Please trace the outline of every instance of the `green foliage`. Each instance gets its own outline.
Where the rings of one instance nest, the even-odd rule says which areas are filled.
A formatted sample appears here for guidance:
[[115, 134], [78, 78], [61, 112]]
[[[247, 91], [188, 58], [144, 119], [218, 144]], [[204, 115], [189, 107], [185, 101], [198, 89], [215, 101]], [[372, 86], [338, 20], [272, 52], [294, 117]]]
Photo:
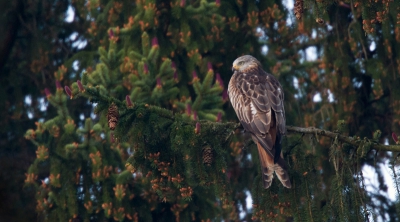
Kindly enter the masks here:
[[[46, 91], [46, 97], [55, 112], [36, 124], [36, 129], [27, 130], [25, 135], [36, 147], [36, 158], [26, 173], [26, 187], [35, 190], [38, 210], [43, 219], [50, 221], [65, 221], [73, 219], [88, 221], [127, 220], [142, 221], [239, 220], [240, 211], [245, 213], [245, 220], [306, 221], [364, 221], [373, 212], [387, 213], [393, 221], [397, 219], [393, 204], [383, 194], [367, 193], [361, 168], [365, 165], [375, 166], [384, 159], [375, 154], [372, 145], [380, 142], [399, 127], [397, 92], [397, 51], [398, 14], [381, 3], [358, 2], [358, 7], [345, 2], [335, 5], [328, 1], [308, 1], [304, 4], [311, 13], [305, 13], [302, 22], [287, 24], [289, 14], [280, 1], [224, 1], [220, 3], [204, 1], [176, 1], [164, 2], [147, 0], [129, 1], [77, 1], [73, 2], [77, 14], [89, 21], [86, 38], [89, 45], [85, 50], [74, 54], [54, 74], [57, 84], [55, 94]], [[330, 141], [314, 134], [311, 138], [290, 134], [284, 141], [283, 148], [293, 186], [289, 191], [275, 181], [269, 190], [263, 189], [256, 149], [244, 140], [235, 123], [219, 123], [223, 115], [226, 120], [235, 118], [224, 93], [233, 59], [243, 54], [251, 54], [260, 59], [267, 71], [277, 76], [284, 87], [287, 122], [292, 124], [323, 127], [343, 135], [348, 131], [359, 144], [358, 148], [345, 144], [337, 138]], [[318, 60], [306, 60], [305, 51], [311, 47], [316, 47]], [[388, 19], [373, 27], [372, 16], [384, 14]], [[247, 191], [252, 191], [253, 209], [245, 209]], [[96, 119], [89, 118], [92, 108], [81, 106], [88, 101], [95, 104]], [[380, 187], [384, 191], [382, 173], [377, 169]], [[66, 91], [72, 102], [63, 92], [59, 82], [67, 84]], [[260, 48], [264, 45], [268, 47], [267, 55], [262, 55]], [[372, 41], [376, 42], [376, 51], [367, 46]], [[205, 147], [212, 148], [205, 158]], [[330, 24], [325, 26], [318, 25], [322, 20]], [[319, 94], [322, 101], [312, 101]], [[380, 202], [375, 204], [373, 198], [380, 198]], [[393, 160], [393, 175], [397, 172]], [[295, 79], [299, 86], [292, 86]], [[399, 4], [390, 2], [393, 7]]]

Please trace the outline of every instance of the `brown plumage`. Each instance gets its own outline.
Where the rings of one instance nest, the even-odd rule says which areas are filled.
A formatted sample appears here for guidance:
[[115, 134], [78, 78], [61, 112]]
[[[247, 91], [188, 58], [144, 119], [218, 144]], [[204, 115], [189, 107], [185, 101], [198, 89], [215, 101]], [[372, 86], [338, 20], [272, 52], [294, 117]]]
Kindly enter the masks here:
[[257, 145], [261, 166], [264, 188], [270, 187], [273, 177], [274, 171], [284, 187], [291, 188], [291, 185], [287, 171], [287, 166], [283, 158], [281, 151], [281, 139], [286, 130], [285, 125], [285, 114], [283, 102], [284, 96], [282, 87], [277, 79], [272, 75], [267, 73], [263, 70], [259, 61], [250, 55], [246, 55], [236, 59], [233, 63], [233, 69], [234, 73], [229, 83], [228, 92], [230, 100], [239, 119], [245, 130], [251, 134], [253, 140]]

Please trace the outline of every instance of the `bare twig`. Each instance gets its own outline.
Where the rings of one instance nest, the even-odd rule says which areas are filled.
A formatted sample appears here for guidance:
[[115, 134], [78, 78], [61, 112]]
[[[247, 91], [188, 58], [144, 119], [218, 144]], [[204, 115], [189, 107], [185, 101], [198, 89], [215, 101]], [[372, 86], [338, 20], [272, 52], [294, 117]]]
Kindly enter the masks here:
[[[328, 137], [333, 139], [337, 138], [339, 141], [358, 147], [362, 141], [362, 140], [342, 135], [339, 133], [332, 132], [325, 130], [312, 127], [305, 128], [292, 126], [287, 126], [286, 128], [289, 133], [298, 133], [318, 135]], [[371, 141], [371, 148], [380, 151], [392, 151], [399, 152], [400, 150], [400, 145], [387, 145], [379, 144], [375, 142]]]

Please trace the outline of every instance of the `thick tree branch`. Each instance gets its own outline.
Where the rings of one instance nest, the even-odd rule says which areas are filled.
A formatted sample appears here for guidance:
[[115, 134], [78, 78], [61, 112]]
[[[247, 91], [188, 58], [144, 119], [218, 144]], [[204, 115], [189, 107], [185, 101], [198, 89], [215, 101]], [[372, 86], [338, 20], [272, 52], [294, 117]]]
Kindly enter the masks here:
[[[292, 126], [287, 126], [287, 131], [293, 133], [313, 134], [316, 135], [325, 136], [334, 139], [337, 137], [338, 141], [344, 142], [357, 147], [363, 141], [362, 139], [358, 139], [354, 137], [349, 137], [342, 135], [339, 133], [332, 132], [312, 127], [305, 128]], [[379, 151], [390, 151], [399, 152], [400, 150], [400, 145], [385, 145], [379, 144], [373, 141], [369, 141], [371, 142], [371, 148], [372, 148]]]
[[7, 12], [5, 13], [9, 14], [9, 19], [5, 20], [9, 23], [7, 24], [2, 24], [6, 26], [5, 27], [2, 34], [4, 35], [3, 41], [1, 42], [0, 43], [0, 68], [1, 70], [6, 63], [6, 62], [11, 52], [13, 46], [15, 42], [16, 37], [20, 24], [18, 18], [18, 16], [22, 11], [23, 10], [21, 1], [15, 1], [15, 5], [13, 10], [11, 11], [13, 12]]

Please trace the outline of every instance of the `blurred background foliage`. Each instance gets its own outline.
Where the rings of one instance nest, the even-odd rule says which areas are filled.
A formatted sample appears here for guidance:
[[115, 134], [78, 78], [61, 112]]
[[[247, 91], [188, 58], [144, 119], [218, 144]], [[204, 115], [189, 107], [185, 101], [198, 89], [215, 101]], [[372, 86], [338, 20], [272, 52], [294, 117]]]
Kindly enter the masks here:
[[[349, 221], [376, 220], [377, 216], [389, 220], [398, 220], [399, 198], [394, 201], [388, 197], [388, 188], [398, 186], [396, 152], [381, 152], [369, 149], [371, 143], [394, 143], [390, 136], [394, 131], [399, 135], [400, 111], [400, 56], [400, 2], [387, 0], [322, 1], [223, 1], [153, 1], [149, 0], [127, 1], [61, 1], [32, 0], [1, 2], [0, 67], [1, 71], [0, 102], [2, 118], [0, 122], [0, 185], [0, 218], [5, 221], [130, 220], [150, 221], [193, 220], [296, 220], [314, 221], [327, 220]], [[238, 129], [228, 142], [223, 138], [233, 125], [222, 128], [217, 122], [237, 121], [226, 95], [226, 87], [232, 73], [230, 69], [234, 58], [250, 53], [261, 61], [265, 70], [275, 75], [284, 87], [287, 124], [306, 127], [313, 126], [353, 136], [363, 144], [357, 148], [318, 136], [289, 135], [284, 141], [285, 157], [289, 164], [294, 188], [288, 191], [275, 182], [269, 190], [262, 189], [260, 184], [258, 158], [252, 143]], [[382, 163], [391, 166], [394, 184], [388, 184], [383, 175]], [[367, 189], [366, 177], [377, 178], [372, 189]], [[251, 208], [247, 208], [246, 199], [251, 194], [254, 202]], [[371, 165], [370, 175], [364, 175], [362, 169]], [[118, 124], [114, 133], [109, 130], [110, 123]], [[97, 103], [96, 110], [88, 100]], [[157, 107], [172, 110], [173, 114]], [[68, 85], [68, 96], [63, 90]]]

